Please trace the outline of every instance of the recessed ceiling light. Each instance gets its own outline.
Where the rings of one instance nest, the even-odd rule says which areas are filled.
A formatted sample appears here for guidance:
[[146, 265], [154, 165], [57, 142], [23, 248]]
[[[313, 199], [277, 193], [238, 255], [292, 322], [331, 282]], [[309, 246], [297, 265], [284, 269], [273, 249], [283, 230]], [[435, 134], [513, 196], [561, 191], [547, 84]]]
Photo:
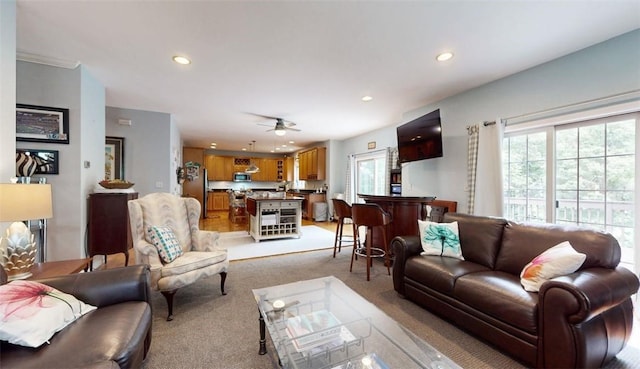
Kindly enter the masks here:
[[362, 97], [362, 101], [367, 102], [371, 101], [373, 98], [370, 96], [367, 95]]
[[436, 60], [442, 62], [449, 60], [454, 56], [452, 52], [444, 52], [442, 53], [437, 55]]
[[294, 144], [296, 142], [292, 141], [287, 142], [290, 144]]
[[191, 60], [184, 56], [182, 56], [176, 55], [178, 56], [173, 56], [173, 61], [180, 64], [185, 65], [191, 64]]

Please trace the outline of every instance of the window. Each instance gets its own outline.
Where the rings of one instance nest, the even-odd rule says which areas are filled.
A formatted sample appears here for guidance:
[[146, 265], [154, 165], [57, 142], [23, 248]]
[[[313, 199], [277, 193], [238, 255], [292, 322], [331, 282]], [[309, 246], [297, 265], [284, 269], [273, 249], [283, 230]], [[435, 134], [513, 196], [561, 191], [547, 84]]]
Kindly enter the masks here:
[[546, 200], [546, 175], [547, 161], [546, 148], [547, 144], [546, 131], [510, 137], [506, 137], [503, 142], [503, 170], [505, 195], [504, 200], [504, 213], [508, 218], [519, 221], [546, 221], [546, 211], [547, 207]]
[[507, 218], [519, 221], [537, 221], [564, 224], [573, 224], [611, 232], [622, 246], [622, 263], [634, 263], [634, 246], [638, 237], [633, 230], [638, 222], [634, 209], [638, 192], [635, 185], [637, 172], [636, 153], [639, 149], [636, 137], [640, 124], [640, 112], [594, 120], [539, 128], [505, 135], [503, 144], [504, 198], [504, 213]]
[[382, 150], [377, 152], [364, 154], [360, 155], [356, 155], [354, 163], [355, 163], [355, 194], [382, 195], [387, 195], [387, 190], [386, 182], [387, 178], [387, 171], [386, 164], [387, 160], [386, 155], [386, 151]]

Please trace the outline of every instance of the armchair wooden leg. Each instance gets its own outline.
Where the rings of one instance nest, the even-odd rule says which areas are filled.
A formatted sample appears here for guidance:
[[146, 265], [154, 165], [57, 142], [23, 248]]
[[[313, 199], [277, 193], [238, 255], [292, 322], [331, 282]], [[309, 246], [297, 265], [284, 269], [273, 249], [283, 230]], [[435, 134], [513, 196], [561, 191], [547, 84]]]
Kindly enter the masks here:
[[220, 272], [221, 280], [221, 289], [222, 295], [226, 295], [228, 293], [226, 293], [224, 288], [227, 275], [227, 272], [222, 272], [221, 274]]
[[161, 292], [167, 301], [168, 311], [167, 321], [172, 321], [173, 319], [173, 298], [177, 291], [177, 289], [175, 290], [167, 291], [163, 291]]

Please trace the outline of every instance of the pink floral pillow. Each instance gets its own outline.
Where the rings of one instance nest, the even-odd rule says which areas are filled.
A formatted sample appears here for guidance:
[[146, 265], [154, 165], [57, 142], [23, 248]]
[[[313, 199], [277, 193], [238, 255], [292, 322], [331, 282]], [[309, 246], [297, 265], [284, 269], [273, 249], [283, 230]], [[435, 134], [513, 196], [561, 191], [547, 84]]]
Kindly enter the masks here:
[[83, 315], [97, 308], [78, 300], [74, 296], [64, 293], [46, 285], [37, 282], [17, 280], [0, 286], [0, 339], [18, 345], [30, 347], [38, 347], [49, 340], [53, 335]]
[[586, 254], [578, 253], [567, 240], [555, 246], [548, 249], [536, 257], [524, 267], [520, 275], [521, 283], [525, 290], [532, 292], [538, 292], [542, 284], [550, 279], [575, 272], [583, 263], [586, 258]]

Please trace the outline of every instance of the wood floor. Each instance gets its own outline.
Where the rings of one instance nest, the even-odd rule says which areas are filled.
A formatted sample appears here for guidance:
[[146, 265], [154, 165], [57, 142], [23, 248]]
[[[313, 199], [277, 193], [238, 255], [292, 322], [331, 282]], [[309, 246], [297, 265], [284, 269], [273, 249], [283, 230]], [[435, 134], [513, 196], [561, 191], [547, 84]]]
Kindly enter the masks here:
[[[201, 219], [200, 224], [200, 229], [205, 230], [221, 232], [242, 231], [248, 231], [248, 223], [240, 224], [231, 223], [227, 211], [209, 211], [206, 219]], [[124, 266], [125, 258], [123, 254], [108, 255], [106, 264], [97, 269], [103, 269], [114, 268]], [[326, 229], [334, 233], [338, 224], [334, 222], [318, 222], [302, 219], [302, 225], [315, 225]], [[135, 253], [132, 248], [129, 252], [129, 263], [130, 265], [135, 263]], [[350, 234], [350, 227], [345, 226], [344, 234]], [[104, 260], [102, 256], [97, 256], [94, 258], [96, 262]]]

